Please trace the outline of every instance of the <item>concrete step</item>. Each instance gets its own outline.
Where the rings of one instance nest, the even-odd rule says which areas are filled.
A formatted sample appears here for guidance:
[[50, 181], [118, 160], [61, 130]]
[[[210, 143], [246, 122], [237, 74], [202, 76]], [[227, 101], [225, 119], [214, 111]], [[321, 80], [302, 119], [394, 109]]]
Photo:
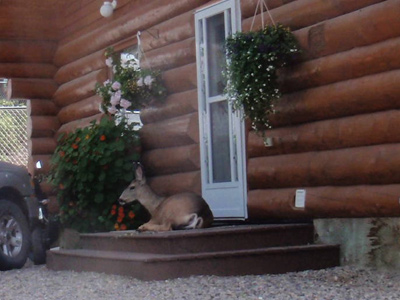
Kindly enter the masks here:
[[310, 224], [285, 224], [283, 225], [254, 225], [232, 226], [224, 226], [195, 230], [176, 231], [156, 233], [145, 232], [139, 233], [135, 231], [100, 233], [94, 234], [81, 234], [78, 248], [87, 249], [114, 251], [148, 253], [173, 254], [185, 253], [208, 252], [241, 250], [272, 247], [302, 245], [313, 243], [313, 226]]
[[339, 266], [339, 247], [334, 245], [300, 245], [297, 246], [273, 247], [241, 250], [172, 254], [146, 253], [138, 253], [134, 252], [85, 249], [75, 249], [69, 250], [61, 249], [48, 251], [47, 268], [54, 270], [67, 270], [101, 272], [111, 274], [130, 276], [143, 280], [159, 280], [196, 275], [209, 275], [226, 276], [256, 274], [273, 274], [315, 269], [320, 269]]

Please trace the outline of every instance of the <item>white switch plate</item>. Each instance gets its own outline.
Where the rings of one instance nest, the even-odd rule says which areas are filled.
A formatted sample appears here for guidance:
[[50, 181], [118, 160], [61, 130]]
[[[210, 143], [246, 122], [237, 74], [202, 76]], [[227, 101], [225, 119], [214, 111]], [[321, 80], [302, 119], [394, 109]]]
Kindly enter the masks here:
[[302, 189], [298, 189], [297, 191], [296, 189], [295, 200], [295, 207], [298, 208], [305, 208], [306, 194], [306, 190]]

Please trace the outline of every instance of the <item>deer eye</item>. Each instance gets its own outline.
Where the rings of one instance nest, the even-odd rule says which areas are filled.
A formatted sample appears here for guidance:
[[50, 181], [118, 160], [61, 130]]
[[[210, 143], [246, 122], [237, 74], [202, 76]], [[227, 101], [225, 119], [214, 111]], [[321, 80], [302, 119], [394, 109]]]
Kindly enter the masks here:
[[135, 189], [135, 186], [129, 186], [131, 187], [128, 189], [133, 190]]

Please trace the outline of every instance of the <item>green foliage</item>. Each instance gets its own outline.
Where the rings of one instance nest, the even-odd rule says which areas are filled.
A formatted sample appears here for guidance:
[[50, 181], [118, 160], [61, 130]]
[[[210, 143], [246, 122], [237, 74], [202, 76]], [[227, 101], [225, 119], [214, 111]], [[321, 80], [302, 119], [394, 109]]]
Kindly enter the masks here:
[[252, 120], [253, 129], [270, 128], [269, 120], [269, 116], [274, 113], [274, 103], [281, 95], [277, 78], [277, 69], [286, 65], [290, 60], [293, 55], [299, 52], [298, 44], [295, 38], [289, 29], [279, 24], [275, 26], [269, 26], [256, 32], [240, 32], [227, 39], [226, 44], [228, 59], [228, 64], [225, 76], [227, 80], [226, 92], [235, 109], [240, 109], [243, 107], [245, 116]]
[[156, 100], [163, 100], [166, 96], [166, 90], [161, 79], [161, 73], [157, 71], [148, 70], [140, 68], [138, 60], [133, 55], [121, 58], [120, 53], [116, 53], [111, 47], [106, 51], [106, 63], [113, 71], [113, 79], [106, 81], [102, 84], [97, 83], [95, 87], [96, 93], [102, 97], [103, 101], [101, 107], [103, 111], [113, 115], [117, 113], [121, 108], [133, 110], [139, 110]]
[[115, 221], [110, 213], [111, 207], [115, 204], [123, 190], [134, 179], [133, 162], [139, 161], [139, 139], [137, 131], [133, 131], [133, 124], [128, 125], [124, 119], [116, 126], [114, 118], [103, 118], [99, 124], [93, 123], [88, 127], [77, 130], [59, 139], [59, 144], [52, 158], [52, 169], [49, 179], [52, 184], [58, 187], [57, 197], [60, 205], [60, 219], [64, 226], [75, 229], [81, 232], [89, 232], [109, 230], [113, 230]]

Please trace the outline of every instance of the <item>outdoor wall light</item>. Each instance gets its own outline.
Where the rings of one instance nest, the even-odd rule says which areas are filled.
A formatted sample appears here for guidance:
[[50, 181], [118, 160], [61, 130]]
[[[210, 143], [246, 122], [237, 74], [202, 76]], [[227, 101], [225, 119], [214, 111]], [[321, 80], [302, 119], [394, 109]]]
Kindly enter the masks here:
[[115, 0], [111, 1], [113, 2], [107, 1], [105, 1], [101, 7], [100, 10], [100, 14], [104, 17], [110, 17], [113, 13], [113, 12], [117, 5], [117, 1]]

